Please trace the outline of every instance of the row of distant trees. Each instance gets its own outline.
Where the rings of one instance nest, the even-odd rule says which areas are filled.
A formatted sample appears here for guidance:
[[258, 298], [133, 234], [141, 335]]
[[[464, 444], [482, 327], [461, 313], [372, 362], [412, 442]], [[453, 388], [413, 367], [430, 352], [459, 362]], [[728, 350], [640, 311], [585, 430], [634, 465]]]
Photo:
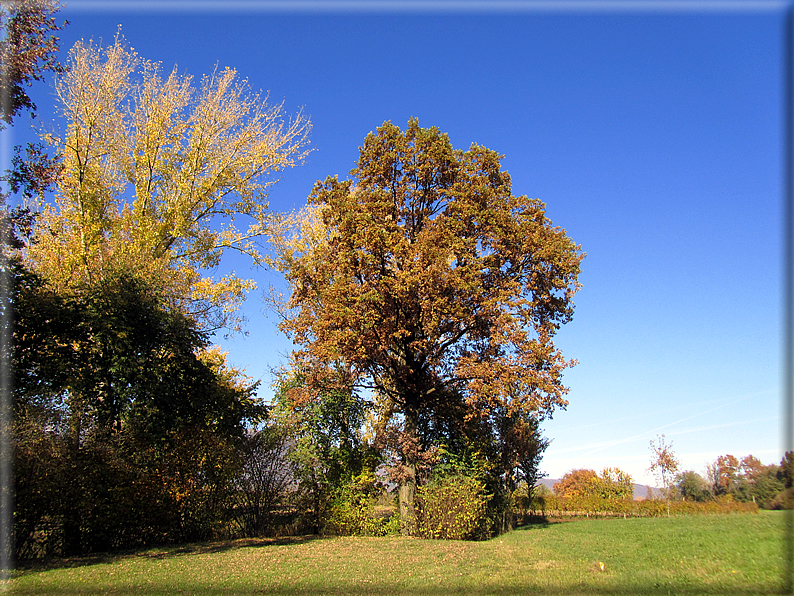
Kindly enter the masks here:
[[676, 499], [700, 502], [715, 500], [743, 502], [752, 502], [760, 507], [770, 509], [789, 508], [791, 499], [791, 487], [794, 486], [791, 465], [792, 452], [786, 453], [780, 465], [765, 465], [756, 457], [749, 455], [740, 460], [732, 455], [721, 455], [712, 463], [707, 465], [706, 478], [691, 470], [680, 471], [680, 463], [673, 452], [672, 445], [665, 442], [665, 438], [663, 434], [650, 443], [650, 448], [653, 455], [649, 471], [653, 472], [662, 485], [661, 496], [669, 500]]
[[[765, 509], [791, 509], [794, 490], [794, 452], [787, 452], [779, 464], [764, 465], [758, 458], [751, 455], [739, 459], [732, 455], [723, 455], [707, 466], [705, 477], [693, 470], [677, 471], [677, 462], [668, 446], [664, 453], [670, 456], [666, 461], [676, 464], [668, 469], [670, 479], [669, 486], [655, 489], [649, 488], [645, 497], [698, 502], [721, 501], [752, 502]], [[541, 497], [551, 494], [561, 497], [582, 497], [604, 499], [634, 499], [634, 486], [632, 477], [618, 468], [606, 468], [599, 474], [590, 469], [577, 469], [567, 472], [553, 487], [552, 491], [542, 485], [534, 487], [534, 496]]]
[[[515, 195], [498, 153], [474, 144], [466, 151], [453, 149], [447, 136], [412, 119], [404, 131], [388, 121], [366, 137], [349, 181], [330, 177], [316, 184], [304, 209], [290, 216], [269, 211], [266, 196], [276, 174], [300, 163], [307, 153], [309, 120], [268, 104], [228, 67], [198, 81], [141, 58], [119, 36], [107, 47], [80, 40], [62, 65], [55, 61], [58, 3], [51, 0], [17, 0], [2, 5], [3, 119], [7, 126], [23, 111], [36, 112], [25, 86], [51, 72], [63, 128], [17, 151], [4, 188], [20, 202], [3, 210], [3, 268], [10, 285], [2, 303], [6, 333], [12, 335], [13, 411], [12, 445], [15, 458], [14, 548], [18, 556], [77, 553], [214, 537], [313, 531], [476, 538], [499, 532], [512, 525], [511, 497], [519, 486], [535, 486], [546, 441], [540, 434], [541, 421], [566, 404], [562, 374], [570, 365], [553, 342], [557, 329], [571, 319], [582, 253], [561, 228], [552, 225], [540, 200]], [[265, 405], [256, 397], [257, 383], [232, 366], [211, 343], [213, 333], [241, 329], [238, 307], [255, 280], [215, 273], [229, 250], [285, 274], [290, 297], [271, 296], [283, 329], [298, 346], [278, 376], [275, 401]], [[384, 490], [397, 494], [398, 516], [378, 518], [374, 505]]]
[[787, 452], [779, 464], [764, 465], [759, 459], [751, 455], [739, 459], [730, 454], [720, 456], [712, 463], [708, 465], [705, 477], [698, 473], [690, 470], [679, 473], [670, 491], [670, 498], [697, 501], [704, 501], [723, 498], [729, 498], [741, 502], [755, 502], [763, 509], [778, 509], [791, 508], [794, 483], [794, 452]]

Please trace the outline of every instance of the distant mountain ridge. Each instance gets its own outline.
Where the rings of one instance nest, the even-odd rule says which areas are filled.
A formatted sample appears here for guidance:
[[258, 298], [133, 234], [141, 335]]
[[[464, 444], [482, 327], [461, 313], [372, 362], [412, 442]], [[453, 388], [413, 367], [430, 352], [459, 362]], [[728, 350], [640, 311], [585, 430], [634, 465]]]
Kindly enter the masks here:
[[[633, 498], [636, 500], [644, 500], [648, 498], [648, 489], [652, 490], [654, 495], [659, 495], [661, 490], [659, 488], [635, 483], [633, 486]], [[541, 484], [552, 490], [554, 484], [560, 481], [560, 479], [551, 479], [545, 478], [540, 480], [538, 484]]]

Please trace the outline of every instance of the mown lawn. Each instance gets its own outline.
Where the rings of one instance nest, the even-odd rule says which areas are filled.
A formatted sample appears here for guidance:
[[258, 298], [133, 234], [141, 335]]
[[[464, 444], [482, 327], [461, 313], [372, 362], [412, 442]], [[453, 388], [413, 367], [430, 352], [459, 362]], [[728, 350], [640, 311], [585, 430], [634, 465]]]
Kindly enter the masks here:
[[782, 542], [784, 527], [783, 512], [762, 512], [758, 514], [679, 517], [670, 518], [590, 520], [529, 526], [484, 543], [433, 541], [399, 538], [299, 538], [279, 540], [246, 540], [150, 550], [134, 554], [52, 562], [50, 566], [18, 570], [8, 586], [12, 594], [60, 595], [137, 594], [217, 594], [240, 595], [279, 594], [666, 594], [700, 594], [747, 595], [779, 593], [783, 570]]

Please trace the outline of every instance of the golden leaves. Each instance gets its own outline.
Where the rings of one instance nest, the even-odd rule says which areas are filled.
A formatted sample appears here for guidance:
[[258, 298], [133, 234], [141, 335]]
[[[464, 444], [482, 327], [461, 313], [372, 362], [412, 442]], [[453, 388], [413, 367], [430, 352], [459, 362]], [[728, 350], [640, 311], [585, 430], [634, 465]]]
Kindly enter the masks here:
[[[265, 263], [259, 243], [272, 224], [264, 194], [278, 171], [299, 164], [307, 153], [309, 122], [302, 114], [285, 120], [282, 105], [270, 105], [229, 67], [203, 77], [198, 85], [175, 68], [165, 77], [159, 65], [141, 58], [126, 46], [120, 34], [110, 46], [103, 48], [81, 40], [70, 51], [68, 71], [55, 83], [67, 129], [61, 134], [51, 133], [46, 139], [61, 152], [64, 168], [54, 203], [45, 213], [27, 257], [37, 270], [56, 283], [70, 283], [78, 278], [101, 275], [108, 266], [125, 266], [137, 259], [137, 266], [170, 281], [173, 294], [183, 296], [185, 304], [201, 305], [194, 313], [208, 325], [235, 325], [233, 312], [253, 283], [230, 274], [217, 281], [202, 277], [202, 270], [216, 268], [223, 253], [230, 249], [248, 255], [257, 266]], [[235, 222], [242, 215], [250, 221], [247, 228], [237, 229]]]

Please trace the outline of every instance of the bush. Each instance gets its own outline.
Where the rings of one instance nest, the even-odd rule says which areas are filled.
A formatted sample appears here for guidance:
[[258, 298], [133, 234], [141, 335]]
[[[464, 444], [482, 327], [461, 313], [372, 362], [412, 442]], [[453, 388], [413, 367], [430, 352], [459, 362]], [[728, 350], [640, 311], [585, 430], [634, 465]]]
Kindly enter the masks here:
[[369, 470], [365, 470], [337, 492], [326, 515], [323, 532], [338, 535], [379, 536], [399, 534], [400, 526], [399, 515], [379, 516], [375, 514], [375, 501], [382, 490], [373, 473]]
[[488, 500], [483, 483], [475, 478], [463, 474], [455, 473], [430, 480], [428, 484], [418, 488], [416, 496], [417, 514], [417, 535], [423, 538], [460, 540], [484, 538], [488, 533], [487, 506]]
[[788, 488], [777, 494], [769, 503], [768, 507], [773, 510], [790, 509], [794, 509], [794, 488]]

